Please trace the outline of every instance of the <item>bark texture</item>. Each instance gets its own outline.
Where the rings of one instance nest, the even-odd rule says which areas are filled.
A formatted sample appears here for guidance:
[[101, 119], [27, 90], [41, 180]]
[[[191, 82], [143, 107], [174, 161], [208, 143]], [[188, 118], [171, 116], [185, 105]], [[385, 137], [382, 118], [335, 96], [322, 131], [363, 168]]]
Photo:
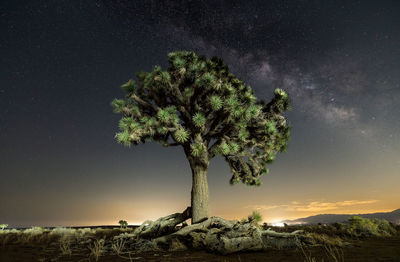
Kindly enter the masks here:
[[152, 238], [160, 235], [169, 234], [175, 231], [178, 224], [182, 223], [191, 217], [191, 208], [187, 206], [186, 210], [181, 213], [177, 213], [164, 217], [160, 218], [154, 222], [149, 220], [144, 222], [141, 226], [134, 231], [135, 235], [141, 238]]
[[209, 192], [207, 178], [207, 168], [203, 166], [195, 163], [192, 167], [192, 185], [191, 196], [192, 218], [192, 224], [197, 223], [209, 217]]

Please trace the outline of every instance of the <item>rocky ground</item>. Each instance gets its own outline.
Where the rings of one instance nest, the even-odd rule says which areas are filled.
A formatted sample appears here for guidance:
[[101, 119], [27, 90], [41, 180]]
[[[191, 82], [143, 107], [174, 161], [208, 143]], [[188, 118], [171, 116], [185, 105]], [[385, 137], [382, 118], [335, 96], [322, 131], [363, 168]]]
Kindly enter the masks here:
[[400, 262], [400, 229], [386, 222], [379, 222], [380, 227], [366, 227], [370, 221], [366, 224], [359, 224], [355, 227], [339, 223], [330, 225], [270, 227], [266, 225], [260, 226], [250, 215], [248, 220], [238, 221], [231, 221], [216, 217], [212, 217], [192, 225], [185, 224], [190, 216], [190, 208], [183, 212], [170, 215], [154, 221], [145, 221], [141, 226], [125, 228], [58, 228], [50, 229], [35, 227], [23, 230], [0, 230], [0, 262], [29, 261], [45, 262], [50, 261], [192, 261], [297, 261], [316, 262], [323, 261], [327, 262], [360, 261], [395, 261]]

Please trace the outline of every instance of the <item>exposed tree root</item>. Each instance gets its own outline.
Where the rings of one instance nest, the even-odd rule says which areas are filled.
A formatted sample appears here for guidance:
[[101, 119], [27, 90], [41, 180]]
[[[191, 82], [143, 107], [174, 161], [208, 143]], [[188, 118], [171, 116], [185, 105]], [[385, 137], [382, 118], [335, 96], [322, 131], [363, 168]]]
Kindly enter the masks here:
[[180, 251], [190, 249], [199, 249], [222, 254], [228, 254], [243, 251], [256, 251], [265, 250], [271, 248], [296, 248], [300, 240], [305, 237], [300, 230], [290, 233], [281, 233], [270, 230], [262, 230], [255, 222], [249, 222], [229, 221], [219, 217], [211, 217], [199, 223], [181, 227], [176, 227], [191, 217], [191, 211], [189, 206], [184, 212], [175, 214], [161, 218], [155, 221], [146, 221], [131, 234], [120, 235], [116, 238], [127, 238], [132, 249], [143, 251], [163, 250], [174, 251]]
[[155, 221], [148, 220], [144, 222], [141, 226], [134, 231], [134, 236], [140, 238], [148, 239], [151, 238], [155, 238], [159, 236], [168, 234], [172, 233], [176, 231], [176, 226], [182, 223], [191, 217], [191, 209], [189, 206], [186, 210], [181, 213], [177, 213], [164, 217], [160, 218]]

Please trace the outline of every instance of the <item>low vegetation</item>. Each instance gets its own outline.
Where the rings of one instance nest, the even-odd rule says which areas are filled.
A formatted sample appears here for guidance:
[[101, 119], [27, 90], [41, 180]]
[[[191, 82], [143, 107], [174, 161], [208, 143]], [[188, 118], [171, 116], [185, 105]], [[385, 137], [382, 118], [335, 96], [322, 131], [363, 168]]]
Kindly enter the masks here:
[[400, 227], [398, 224], [397, 226], [392, 224], [386, 220], [382, 219], [371, 219], [354, 216], [344, 223], [323, 224], [313, 225], [287, 225], [284, 227], [273, 227], [266, 224], [263, 225], [264, 228], [272, 228], [279, 232], [289, 232], [301, 229], [308, 233], [313, 233], [317, 235], [324, 235], [337, 237], [343, 239], [348, 238], [373, 237], [385, 237], [398, 235], [400, 231]]
[[397, 233], [395, 227], [386, 220], [382, 219], [371, 219], [354, 216], [349, 219], [349, 227], [348, 231], [351, 235], [356, 236], [364, 237], [373, 236], [391, 236]]
[[[57, 227], [52, 229], [39, 227], [31, 227], [31, 228], [19, 230], [17, 229], [6, 229], [0, 231], [0, 248], [5, 249], [9, 246], [32, 247], [36, 247], [40, 246], [44, 248], [46, 252], [45, 253], [57, 254], [58, 257], [70, 257], [76, 255], [80, 255], [84, 254], [93, 261], [97, 261], [106, 251], [106, 243], [111, 243], [114, 236], [124, 233], [129, 233], [134, 230], [131, 228], [122, 228], [118, 227], [112, 228], [73, 228]], [[111, 252], [112, 251], [111, 246], [107, 249]]]
[[[344, 252], [342, 248], [339, 248], [335, 246], [329, 245], [324, 245], [323, 247], [327, 261], [341, 262], [345, 262], [344, 256]], [[320, 261], [315, 257], [314, 257], [312, 253], [308, 248], [304, 246], [300, 244], [299, 243], [298, 248], [300, 252], [303, 256], [304, 258], [304, 262], [315, 262]], [[326, 261], [322, 258], [321, 262], [322, 262]]]
[[90, 252], [90, 256], [94, 258], [96, 260], [94, 261], [98, 261], [100, 256], [105, 252], [105, 246], [104, 248], [105, 243], [105, 239], [97, 239], [92, 243], [94, 244], [90, 244], [88, 248], [89, 248]]
[[[151, 222], [138, 228], [128, 227], [123, 224], [119, 223], [121, 227], [109, 228], [72, 228], [58, 227], [53, 229], [38, 227], [33, 227], [21, 230], [9, 228], [0, 230], [0, 247], [4, 250], [9, 246], [28, 246], [33, 247], [42, 246], [52, 254], [57, 254], [58, 258], [72, 259], [77, 256], [84, 257], [91, 261], [102, 261], [101, 257], [113, 255], [122, 259], [131, 259], [133, 254], [141, 252], [135, 247], [140, 247], [147, 251], [153, 250], [162, 253], [160, 247], [154, 246], [150, 238], [139, 239], [138, 234], [145, 234]], [[355, 241], [363, 241], [372, 237], [379, 237], [386, 238], [392, 236], [399, 236], [400, 228], [395, 226], [384, 220], [353, 217], [346, 223], [337, 223], [329, 225], [288, 225], [284, 227], [271, 227], [266, 224], [259, 226], [262, 219], [261, 215], [255, 211], [246, 220], [239, 222], [214, 220], [211, 231], [222, 232], [228, 228], [227, 224], [232, 223], [232, 227], [248, 227], [268, 233], [267, 238], [275, 237], [287, 234], [301, 230], [303, 233], [293, 235], [295, 241], [297, 237], [297, 247], [289, 246], [282, 243], [268, 248], [281, 250], [297, 248], [305, 261], [319, 261], [311, 251], [318, 247], [325, 255], [326, 261], [344, 261], [345, 250]], [[189, 231], [190, 227], [186, 223], [177, 225], [178, 230], [184, 228]], [[201, 234], [201, 230], [189, 234], [193, 236]], [[174, 246], [169, 245], [168, 252]], [[224, 222], [220, 226], [216, 224]], [[180, 244], [176, 240], [175, 244]], [[179, 249], [183, 247], [175, 246]]]

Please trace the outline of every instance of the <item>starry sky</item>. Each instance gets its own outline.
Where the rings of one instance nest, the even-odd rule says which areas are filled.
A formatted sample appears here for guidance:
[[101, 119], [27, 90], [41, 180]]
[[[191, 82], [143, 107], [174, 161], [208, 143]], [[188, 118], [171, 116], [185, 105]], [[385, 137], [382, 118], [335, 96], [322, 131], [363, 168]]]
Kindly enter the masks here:
[[0, 222], [15, 226], [58, 226], [116, 224], [120, 218], [133, 224], [184, 210], [190, 204], [191, 172], [182, 148], [165, 148], [156, 143], [127, 148], [117, 144], [114, 138], [120, 116], [112, 112], [110, 100], [124, 96], [120, 86], [139, 71], [151, 71], [155, 65], [167, 66], [167, 53], [176, 50], [188, 50], [208, 56], [221, 56], [235, 75], [252, 86], [258, 98], [270, 101], [275, 88], [284, 88], [292, 99], [292, 109], [286, 115], [292, 128], [292, 136], [287, 153], [279, 154], [268, 175], [262, 178], [263, 186], [255, 188], [241, 184], [229, 186], [230, 170], [220, 156], [212, 160], [208, 174], [212, 215], [238, 220], [258, 209], [265, 221], [272, 222], [322, 213], [352, 213], [388, 211], [400, 208], [400, 1], [363, 1], [291, 1], [287, 0], [265, 1], [203, 1], [53, 0], [22, 1], [18, 0], [0, 1], [0, 178]]

